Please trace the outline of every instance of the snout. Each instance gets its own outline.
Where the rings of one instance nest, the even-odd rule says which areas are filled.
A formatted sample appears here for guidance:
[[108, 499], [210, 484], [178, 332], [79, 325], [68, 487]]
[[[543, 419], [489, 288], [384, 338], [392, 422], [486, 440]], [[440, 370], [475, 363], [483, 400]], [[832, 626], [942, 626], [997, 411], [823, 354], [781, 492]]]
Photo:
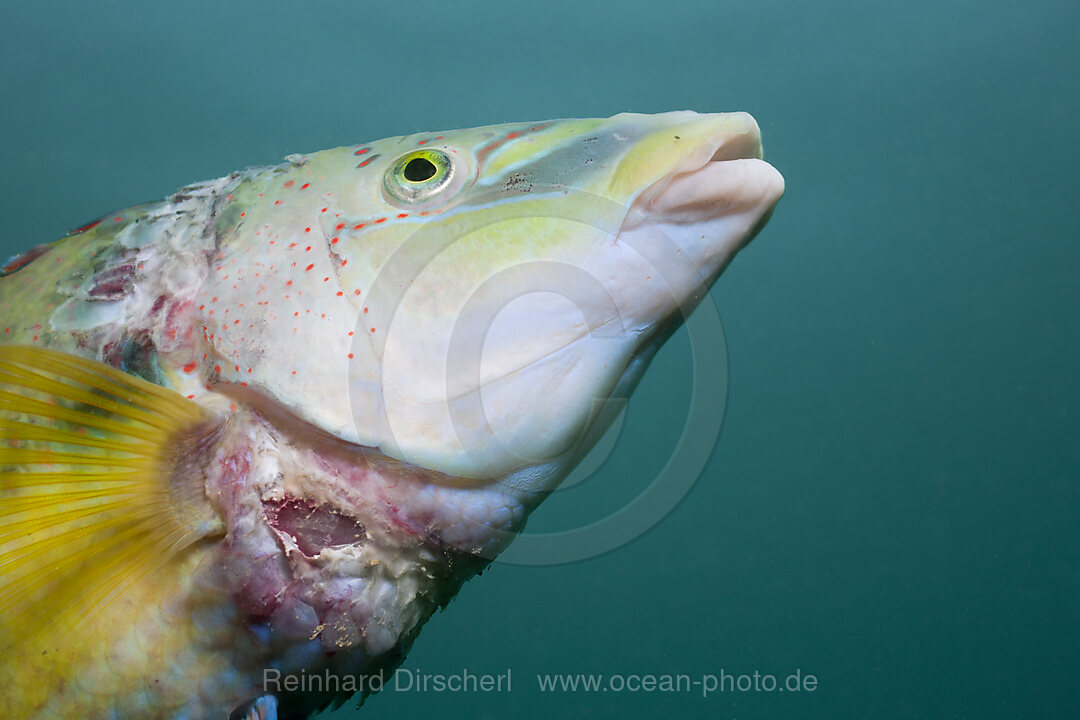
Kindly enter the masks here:
[[656, 166], [667, 166], [665, 173], [642, 191], [634, 201], [634, 210], [654, 222], [699, 223], [738, 213], [749, 213], [759, 220], [770, 212], [784, 192], [784, 179], [777, 170], [763, 160], [760, 130], [754, 118], [745, 112], [707, 115], [695, 115], [686, 121], [653, 133], [665, 142], [646, 143], [649, 153], [667, 153], [667, 157], [654, 159]]

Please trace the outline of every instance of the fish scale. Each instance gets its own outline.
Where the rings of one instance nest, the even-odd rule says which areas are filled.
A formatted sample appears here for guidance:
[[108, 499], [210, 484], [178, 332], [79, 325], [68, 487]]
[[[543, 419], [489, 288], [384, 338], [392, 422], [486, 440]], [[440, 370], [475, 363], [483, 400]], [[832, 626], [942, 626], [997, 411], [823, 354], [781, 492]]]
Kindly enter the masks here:
[[[303, 155], [183, 188], [168, 199], [112, 213], [6, 262], [0, 269], [0, 687], [0, 711], [17, 718], [99, 719], [300, 718], [371, 689], [364, 679], [387, 678], [402, 661], [424, 624], [523, 530], [528, 516], [584, 456], [611, 418], [603, 400], [631, 389], [672, 327], [762, 226], [783, 190], [782, 177], [760, 158], [759, 130], [749, 115], [679, 113], [521, 123], [403, 136]], [[288, 689], [273, 681], [317, 676], [338, 678], [336, 687]]]

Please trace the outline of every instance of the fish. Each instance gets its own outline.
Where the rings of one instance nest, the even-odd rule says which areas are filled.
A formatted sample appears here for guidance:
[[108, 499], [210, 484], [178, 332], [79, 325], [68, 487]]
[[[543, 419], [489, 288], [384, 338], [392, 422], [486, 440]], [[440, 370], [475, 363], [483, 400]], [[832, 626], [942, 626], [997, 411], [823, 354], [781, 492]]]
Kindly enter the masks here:
[[[627, 397], [664, 340], [704, 298], [714, 280], [766, 222], [785, 188], [782, 175], [762, 158], [760, 129], [749, 114], [677, 112], [501, 124], [464, 130], [424, 132], [305, 154], [185, 187], [166, 199], [116, 211], [10, 259], [0, 269], [0, 684], [5, 718], [84, 719], [304, 718], [355, 696], [366, 699], [400, 664], [426, 622], [521, 533], [528, 517], [582, 459], [614, 417], [612, 398]], [[280, 682], [302, 674], [346, 679], [335, 686]]]

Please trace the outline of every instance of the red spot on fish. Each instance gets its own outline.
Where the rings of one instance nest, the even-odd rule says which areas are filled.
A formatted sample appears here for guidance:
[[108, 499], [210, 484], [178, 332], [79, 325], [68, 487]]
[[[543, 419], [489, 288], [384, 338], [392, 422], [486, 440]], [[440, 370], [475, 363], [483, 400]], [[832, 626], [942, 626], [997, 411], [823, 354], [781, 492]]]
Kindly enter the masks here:
[[366, 223], [359, 223], [353, 226], [353, 230], [358, 230], [364, 227]]
[[186, 373], [190, 373], [194, 371], [197, 367], [197, 363], [193, 361], [194, 362], [190, 362], [183, 367], [183, 371]]
[[386, 217], [382, 217], [375, 220], [373, 222], [377, 224], [385, 222], [387, 219]]
[[[51, 248], [45, 245], [40, 245], [10, 259], [0, 267], [0, 276], [11, 274], [24, 267], [34, 260], [48, 252]], [[58, 258], [59, 263], [62, 258]]]
[[333, 237], [330, 242], [333, 246], [333, 244], [337, 244], [339, 242], [339, 238], [337, 237]]
[[314, 268], [314, 264], [309, 264], [305, 269], [305, 271], [309, 271], [313, 269]]
[[115, 217], [113, 219], [114, 222], [122, 222], [123, 218], [119, 216]]
[[311, 231], [311, 227], [305, 227], [304, 232], [306, 233], [310, 233]]
[[95, 227], [101, 223], [101, 219], [99, 219], [69, 231], [68, 235], [74, 235], [82, 233], [87, 231]]
[[363, 167], [370, 163], [376, 156], [372, 156], [372, 157], [367, 159], [360, 163], [359, 163], [357, 167]]
[[366, 153], [370, 151], [370, 148], [362, 148], [357, 150], [354, 154], [359, 155], [365, 154]]
[[309, 186], [310, 188], [310, 183], [305, 183], [299, 188], [302, 189], [307, 189]]
[[397, 218], [404, 218], [408, 217], [408, 213], [399, 213], [397, 216]]
[[337, 297], [340, 297], [344, 295], [343, 291], [338, 291], [336, 294]]
[[342, 267], [346, 266], [346, 265], [348, 261], [347, 259], [343, 259], [340, 264]]
[[219, 375], [222, 371], [221, 366], [219, 365], [215, 365], [214, 368], [215, 373], [219, 373]]
[[[507, 134], [492, 141], [480, 149], [476, 154], [476, 158], [480, 163], [484, 162], [491, 153], [509, 140], [519, 137], [522, 133], [515, 131]], [[536, 132], [549, 126], [545, 123], [536, 125], [525, 131], [529, 133]]]
[[295, 181], [291, 180], [287, 180], [283, 185], [284, 188], [289, 188], [293, 186]]

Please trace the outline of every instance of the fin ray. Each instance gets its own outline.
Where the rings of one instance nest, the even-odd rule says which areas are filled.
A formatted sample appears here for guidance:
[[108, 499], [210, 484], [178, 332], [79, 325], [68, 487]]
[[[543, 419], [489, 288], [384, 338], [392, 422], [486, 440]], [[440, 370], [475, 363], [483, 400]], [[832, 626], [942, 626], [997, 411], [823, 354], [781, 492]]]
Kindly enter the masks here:
[[[105, 411], [124, 415], [130, 420], [134, 420], [161, 429], [167, 429], [169, 425], [160, 421], [152, 412], [136, 404], [130, 395], [125, 398], [119, 389], [107, 385], [93, 387], [100, 392], [87, 394], [81, 398], [83, 402]], [[22, 368], [0, 360], [0, 383], [9, 378], [17, 380], [23, 388], [45, 394], [62, 396], [73, 389], [71, 385], [55, 380], [37, 370]], [[41, 366], [50, 367], [52, 363], [44, 362]], [[108, 399], [110, 394], [118, 400]]]
[[152, 437], [151, 433], [142, 431], [134, 425], [129, 427], [106, 418], [80, 411], [51, 405], [47, 402], [26, 396], [0, 390], [0, 410], [15, 414], [38, 417], [49, 420], [60, 421], [81, 427], [148, 439]]

